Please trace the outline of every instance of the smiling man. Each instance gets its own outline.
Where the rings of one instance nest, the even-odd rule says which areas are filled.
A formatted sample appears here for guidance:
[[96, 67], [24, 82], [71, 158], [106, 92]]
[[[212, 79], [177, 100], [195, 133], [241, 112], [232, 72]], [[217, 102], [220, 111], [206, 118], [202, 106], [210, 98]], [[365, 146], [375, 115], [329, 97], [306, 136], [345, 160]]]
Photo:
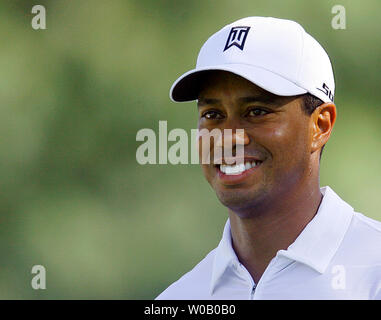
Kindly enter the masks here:
[[[356, 212], [330, 188], [319, 186], [319, 166], [322, 151], [330, 136], [336, 119], [336, 107], [333, 101], [334, 79], [331, 63], [324, 49], [298, 24], [292, 21], [267, 17], [248, 17], [227, 25], [208, 39], [199, 52], [196, 68], [182, 75], [172, 86], [170, 96], [176, 102], [198, 100], [199, 129], [232, 129], [232, 152], [241, 144], [244, 148], [243, 158], [233, 164], [223, 157], [221, 163], [215, 161], [213, 143], [210, 144], [211, 163], [201, 164], [205, 177], [216, 193], [219, 200], [228, 210], [228, 217], [220, 244], [205, 257], [199, 264], [164, 291], [157, 299], [381, 299], [381, 223]], [[243, 135], [238, 135], [238, 129], [243, 129]]]

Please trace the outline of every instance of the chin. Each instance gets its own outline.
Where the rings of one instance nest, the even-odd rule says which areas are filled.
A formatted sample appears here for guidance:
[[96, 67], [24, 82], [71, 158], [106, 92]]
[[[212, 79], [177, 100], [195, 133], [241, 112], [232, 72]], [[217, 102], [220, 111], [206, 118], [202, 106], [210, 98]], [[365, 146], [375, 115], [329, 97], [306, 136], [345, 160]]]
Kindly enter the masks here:
[[263, 205], [263, 201], [265, 197], [265, 192], [257, 190], [238, 190], [230, 189], [216, 192], [218, 198], [223, 205], [238, 215], [242, 218], [248, 218], [253, 216], [260, 212], [260, 209]]

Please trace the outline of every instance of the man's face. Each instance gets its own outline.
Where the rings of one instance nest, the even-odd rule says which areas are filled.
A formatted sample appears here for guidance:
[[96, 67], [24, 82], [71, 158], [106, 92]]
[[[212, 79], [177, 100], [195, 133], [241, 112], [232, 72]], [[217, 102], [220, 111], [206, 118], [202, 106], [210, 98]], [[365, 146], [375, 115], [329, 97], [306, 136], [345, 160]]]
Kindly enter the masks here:
[[[198, 125], [199, 130], [205, 128], [210, 131], [215, 128], [221, 129], [222, 133], [224, 129], [232, 129], [234, 134], [236, 129], [244, 129], [245, 134], [240, 140], [244, 145], [244, 161], [255, 166], [239, 174], [232, 175], [219, 165], [213, 164], [213, 154], [214, 144], [212, 139], [210, 146], [211, 164], [202, 164], [202, 169], [206, 178], [223, 204], [235, 212], [245, 215], [245, 212], [252, 212], [254, 208], [261, 208], [281, 199], [288, 191], [301, 189], [308, 179], [310, 174], [311, 132], [311, 124], [310, 117], [302, 110], [302, 97], [282, 97], [274, 95], [262, 89], [243, 78], [228, 72], [217, 71], [210, 74], [203, 83], [198, 99], [199, 120]], [[234, 152], [234, 138], [233, 140], [233, 154]]]

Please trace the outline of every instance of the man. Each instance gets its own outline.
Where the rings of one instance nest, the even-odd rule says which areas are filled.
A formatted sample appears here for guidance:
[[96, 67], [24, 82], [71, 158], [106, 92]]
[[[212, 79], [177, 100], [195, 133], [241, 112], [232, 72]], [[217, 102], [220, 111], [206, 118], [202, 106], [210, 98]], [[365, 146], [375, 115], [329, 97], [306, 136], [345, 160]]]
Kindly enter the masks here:
[[[381, 223], [356, 212], [330, 188], [319, 186], [319, 164], [322, 151], [329, 138], [336, 119], [336, 109], [333, 99], [335, 85], [331, 63], [324, 49], [298, 24], [292, 21], [265, 17], [249, 17], [237, 21], [223, 28], [208, 39], [201, 49], [195, 69], [184, 74], [172, 86], [170, 96], [175, 102], [198, 100], [199, 129], [244, 129], [244, 135], [232, 134], [233, 149], [244, 144], [244, 166], [231, 164], [224, 157], [221, 164], [202, 164], [203, 173], [221, 201], [228, 209], [229, 215], [220, 244], [205, 257], [199, 264], [164, 291], [156, 299], [381, 299]], [[209, 152], [213, 156], [213, 143]]]

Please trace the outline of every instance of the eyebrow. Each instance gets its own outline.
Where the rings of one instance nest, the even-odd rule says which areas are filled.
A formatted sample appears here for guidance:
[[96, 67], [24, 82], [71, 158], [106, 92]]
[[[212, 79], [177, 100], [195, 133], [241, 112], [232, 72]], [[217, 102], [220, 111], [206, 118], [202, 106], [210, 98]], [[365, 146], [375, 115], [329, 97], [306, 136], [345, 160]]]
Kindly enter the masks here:
[[[240, 103], [245, 103], [260, 102], [268, 104], [275, 104], [279, 103], [279, 98], [275, 95], [259, 95], [255, 96], [249, 96], [237, 98]], [[198, 102], [198, 107], [200, 107], [206, 105], [215, 105], [221, 103], [221, 99], [209, 98], [199, 97]]]

